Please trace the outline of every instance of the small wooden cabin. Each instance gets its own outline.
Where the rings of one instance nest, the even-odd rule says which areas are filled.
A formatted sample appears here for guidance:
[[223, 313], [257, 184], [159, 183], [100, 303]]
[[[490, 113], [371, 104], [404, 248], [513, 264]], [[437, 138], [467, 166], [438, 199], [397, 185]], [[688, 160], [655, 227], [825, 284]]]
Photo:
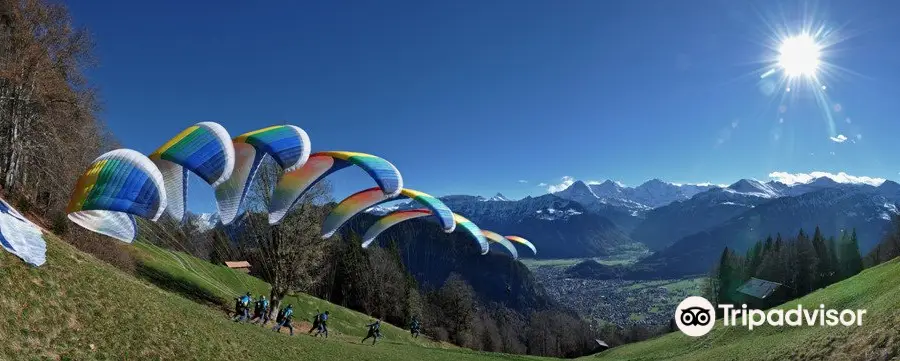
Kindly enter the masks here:
[[245, 273], [249, 273], [250, 271], [251, 265], [246, 261], [225, 261], [224, 263], [228, 268], [241, 271]]

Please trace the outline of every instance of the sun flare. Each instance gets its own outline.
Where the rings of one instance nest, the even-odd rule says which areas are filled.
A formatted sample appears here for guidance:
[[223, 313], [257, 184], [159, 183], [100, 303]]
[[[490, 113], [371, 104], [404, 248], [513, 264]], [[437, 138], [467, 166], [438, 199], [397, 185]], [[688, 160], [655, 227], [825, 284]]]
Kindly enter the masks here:
[[821, 47], [810, 35], [797, 35], [799, 36], [789, 37], [782, 42], [779, 48], [778, 64], [783, 70], [788, 77], [798, 77], [802, 76], [815, 77], [820, 64], [820, 53]]

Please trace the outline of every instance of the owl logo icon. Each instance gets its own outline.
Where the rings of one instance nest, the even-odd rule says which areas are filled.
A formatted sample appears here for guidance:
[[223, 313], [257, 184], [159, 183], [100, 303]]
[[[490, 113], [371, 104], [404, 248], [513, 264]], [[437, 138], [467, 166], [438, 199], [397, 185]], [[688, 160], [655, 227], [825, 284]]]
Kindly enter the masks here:
[[705, 335], [712, 329], [715, 323], [715, 310], [711, 303], [703, 297], [695, 296], [691, 296], [682, 301], [676, 308], [675, 313], [675, 319], [677, 327], [688, 336], [697, 337]]

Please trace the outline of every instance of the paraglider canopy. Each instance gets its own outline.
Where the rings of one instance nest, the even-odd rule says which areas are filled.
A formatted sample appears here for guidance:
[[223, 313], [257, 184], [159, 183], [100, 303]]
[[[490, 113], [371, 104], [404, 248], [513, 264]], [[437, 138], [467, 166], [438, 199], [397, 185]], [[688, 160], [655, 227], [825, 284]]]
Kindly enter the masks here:
[[433, 214], [429, 209], [413, 209], [411, 210], [398, 210], [390, 213], [381, 218], [366, 231], [363, 238], [362, 248], [368, 248], [371, 243], [376, 239], [378, 235], [394, 225], [401, 222], [412, 219], [429, 216]]
[[521, 237], [517, 236], [511, 236], [513, 235], [509, 236], [506, 236], [505, 238], [515, 243], [518, 243], [524, 245], [529, 248], [532, 252], [533, 254], [537, 254], [536, 248], [531, 242]]
[[403, 198], [408, 198], [428, 208], [434, 214], [445, 232], [450, 233], [455, 229], [456, 224], [453, 218], [451, 210], [440, 200], [425, 193], [407, 188], [403, 188], [398, 196], [387, 195], [378, 187], [374, 187], [356, 193], [342, 200], [328, 215], [322, 225], [322, 238], [330, 238], [338, 229], [355, 215], [376, 205], [397, 200]]
[[489, 253], [489, 246], [488, 242], [486, 238], [479, 227], [472, 222], [467, 219], [459, 214], [453, 213], [454, 220], [456, 221], [457, 227], [462, 229], [471, 236], [475, 239], [481, 249], [481, 254], [483, 255]]
[[518, 255], [517, 251], [510, 241], [498, 234], [494, 232], [486, 230], [482, 230], [482, 232], [487, 239], [493, 242], [497, 243], [501, 245], [509, 252], [513, 259], [517, 259]]
[[234, 149], [229, 135], [225, 128], [215, 122], [201, 122], [186, 129], [171, 139], [153, 153], [149, 157], [158, 167], [163, 177], [167, 199], [166, 211], [177, 220], [182, 221], [186, 207], [187, 193], [187, 181], [188, 171], [197, 175], [213, 187], [217, 187], [231, 177], [235, 161]]
[[115, 238], [128, 243], [132, 242], [137, 234], [137, 227], [133, 216], [137, 216], [155, 221], [161, 216], [166, 206], [163, 177], [155, 165], [145, 156], [133, 150], [127, 149], [117, 149], [104, 154], [97, 158], [83, 175], [79, 178], [67, 208], [68, 218], [75, 223], [89, 230]]
[[234, 138], [233, 143], [235, 158], [234, 170], [230, 178], [216, 187], [215, 191], [217, 206], [222, 224], [229, 224], [235, 220], [261, 163], [268, 155], [287, 173], [301, 168], [308, 160], [311, 148], [310, 140], [306, 132], [300, 128], [292, 125], [279, 125], [261, 129], [243, 134]]
[[362, 153], [338, 151], [328, 151], [311, 154], [305, 165], [297, 170], [285, 173], [276, 186], [269, 209], [269, 224], [279, 224], [287, 214], [309, 188], [333, 172], [343, 169], [351, 165], [356, 165], [365, 171], [374, 179], [385, 196], [392, 197], [397, 196], [403, 188], [402, 176], [395, 166], [388, 161], [373, 155]]

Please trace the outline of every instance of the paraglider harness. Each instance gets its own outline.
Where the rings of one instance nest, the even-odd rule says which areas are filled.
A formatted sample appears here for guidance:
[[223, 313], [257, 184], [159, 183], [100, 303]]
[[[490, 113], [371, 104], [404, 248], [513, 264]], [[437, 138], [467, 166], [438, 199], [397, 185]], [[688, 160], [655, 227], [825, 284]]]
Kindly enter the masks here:
[[315, 314], [313, 321], [312, 326], [308, 333], [310, 333], [315, 330], [319, 329], [320, 324], [321, 320], [320, 314], [317, 310], [316, 316]]
[[327, 321], [328, 317], [327, 311], [324, 313], [322, 313], [318, 315], [319, 320], [317, 330], [316, 337], [320, 334], [324, 334], [324, 337], [328, 337]]
[[262, 317], [262, 313], [264, 312], [265, 304], [264, 300], [260, 299], [255, 302], [254, 309], [254, 318], [258, 318]]
[[234, 308], [235, 316], [236, 318], [240, 316], [242, 313], [242, 306], [241, 297], [240, 296], [235, 298], [235, 310]]
[[281, 323], [284, 319], [284, 317], [285, 309], [280, 309], [276, 317], [276, 323], [281, 324]]

